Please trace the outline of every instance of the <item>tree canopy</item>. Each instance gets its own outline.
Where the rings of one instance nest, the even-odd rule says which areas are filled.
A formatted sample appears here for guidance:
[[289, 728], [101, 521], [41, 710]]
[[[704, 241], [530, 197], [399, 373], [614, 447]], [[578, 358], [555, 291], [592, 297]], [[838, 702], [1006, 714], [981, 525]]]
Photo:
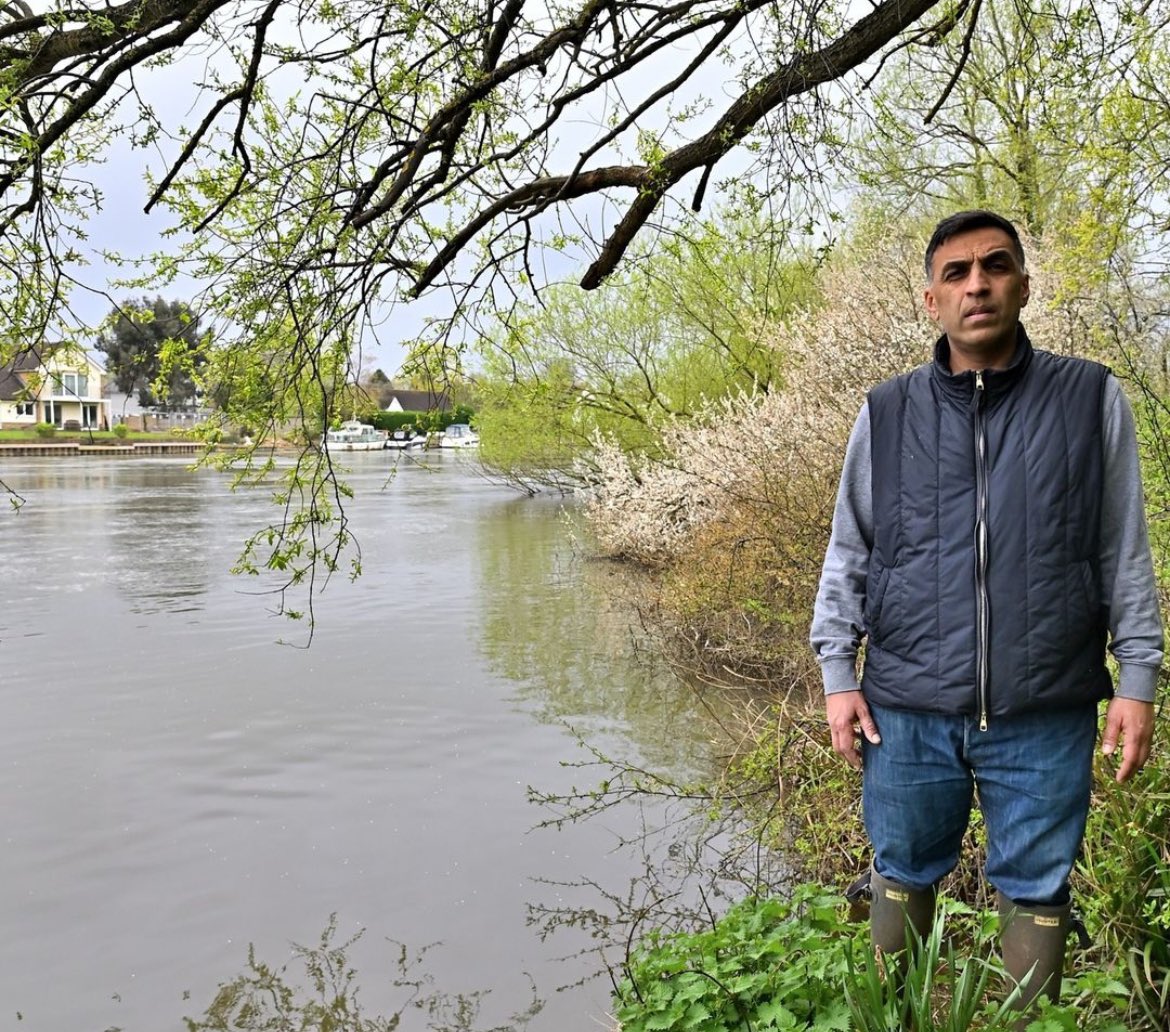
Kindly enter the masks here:
[[[663, 214], [667, 200], [699, 206], [720, 163], [737, 150], [745, 157], [728, 171], [741, 180], [746, 163], [771, 177], [771, 189], [797, 177], [824, 138], [821, 91], [889, 47], [916, 45], [905, 33], [940, 0], [884, 0], [858, 16], [848, 4], [815, 0], [685, 0], [656, 6], [625, 0], [479, 0], [346, 0], [127, 0], [121, 4], [51, 2], [41, 10], [16, 0], [0, 7], [0, 232], [7, 271], [31, 288], [8, 304], [25, 322], [66, 293], [86, 214], [102, 203], [83, 168], [119, 136], [159, 153], [145, 206], [171, 205], [184, 228], [197, 234], [190, 272], [224, 287], [263, 271], [272, 287], [262, 299], [247, 289], [236, 304], [305, 309], [324, 292], [339, 300], [322, 320], [331, 333], [354, 333], [365, 304], [412, 297], [441, 282], [463, 291], [463, 301], [505, 297], [524, 273], [535, 277], [536, 245], [578, 243], [589, 262], [581, 282], [594, 287], [615, 269], [637, 235]], [[152, 102], [151, 74], [182, 57], [197, 69], [188, 103], [194, 123], [180, 128]]]
[[[144, 208], [169, 208], [179, 234], [138, 283], [163, 284], [181, 272], [207, 288], [199, 309], [249, 342], [261, 321], [292, 323], [291, 367], [301, 369], [334, 345], [349, 351], [387, 324], [387, 309], [441, 286], [453, 292], [422, 342], [460, 345], [478, 314], [505, 311], [535, 284], [558, 280], [583, 263], [580, 284], [594, 288], [619, 267], [636, 238], [660, 232], [714, 193], [735, 205], [760, 205], [791, 231], [824, 231], [828, 220], [809, 210], [811, 191], [857, 185], [837, 176], [852, 117], [882, 130], [876, 148], [920, 169], [921, 144], [979, 134], [951, 103], [971, 77], [999, 76], [999, 96], [983, 90], [979, 106], [1000, 105], [1020, 163], [1031, 160], [1030, 134], [1054, 121], [1043, 90], [1027, 92], [1038, 75], [1088, 90], [1101, 72], [1125, 74], [1153, 51], [1167, 17], [1164, 0], [1048, 0], [1034, 9], [1015, 0], [881, 0], [861, 9], [842, 0], [541, 0], [125, 0], [121, 2], [0, 3], [0, 268], [9, 281], [0, 298], [5, 333], [44, 333], [60, 314], [88, 249], [86, 220], [104, 201], [88, 170], [121, 141], [150, 154]], [[1139, 92], [1156, 98], [1162, 82], [1146, 73]], [[185, 122], [154, 99], [175, 94]]]
[[200, 317], [184, 302], [156, 299], [125, 300], [112, 311], [97, 342], [97, 348], [106, 354], [106, 366], [119, 390], [127, 394], [136, 393], [140, 404], [148, 406], [184, 407], [196, 398], [197, 388], [195, 377], [207, 360], [199, 332]]
[[629, 450], [653, 449], [663, 423], [696, 417], [727, 396], [782, 387], [784, 356], [760, 334], [763, 327], [814, 301], [818, 256], [811, 248], [799, 249], [761, 217], [727, 217], [709, 220], [691, 233], [672, 236], [591, 293], [563, 284], [545, 291], [541, 305], [523, 306], [494, 334], [481, 339], [477, 382], [483, 403], [477, 415], [482, 457], [492, 469], [526, 483], [578, 484], [590, 476], [588, 456], [599, 433]]

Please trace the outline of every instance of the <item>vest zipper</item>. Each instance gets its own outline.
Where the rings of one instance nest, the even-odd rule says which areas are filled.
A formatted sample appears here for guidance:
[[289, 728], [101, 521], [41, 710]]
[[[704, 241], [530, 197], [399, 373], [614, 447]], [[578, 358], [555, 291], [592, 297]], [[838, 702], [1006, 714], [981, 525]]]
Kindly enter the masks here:
[[975, 568], [977, 615], [977, 701], [980, 731], [987, 731], [988, 722], [989, 636], [989, 603], [987, 586], [988, 546], [987, 509], [988, 505], [987, 462], [987, 442], [984, 421], [985, 388], [981, 371], [975, 372], [974, 423], [976, 478]]

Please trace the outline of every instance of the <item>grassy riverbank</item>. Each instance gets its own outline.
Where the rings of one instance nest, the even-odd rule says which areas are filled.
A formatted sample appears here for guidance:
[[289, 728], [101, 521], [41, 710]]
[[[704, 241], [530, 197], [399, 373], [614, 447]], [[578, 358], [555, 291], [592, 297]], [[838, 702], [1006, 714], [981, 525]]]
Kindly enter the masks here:
[[88, 430], [72, 431], [56, 430], [53, 434], [46, 436], [31, 430], [21, 430], [9, 429], [0, 431], [0, 442], [9, 444], [20, 443], [38, 444], [43, 443], [75, 443], [79, 444], [102, 443], [112, 444], [123, 443], [185, 440], [187, 436], [168, 431], [128, 431], [122, 435], [110, 430]]

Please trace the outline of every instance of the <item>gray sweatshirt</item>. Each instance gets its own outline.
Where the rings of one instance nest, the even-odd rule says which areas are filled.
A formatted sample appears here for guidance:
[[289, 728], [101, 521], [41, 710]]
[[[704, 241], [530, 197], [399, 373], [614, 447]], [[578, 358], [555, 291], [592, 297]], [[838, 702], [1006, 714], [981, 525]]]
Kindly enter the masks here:
[[[1149, 702], [1154, 701], [1157, 675], [1163, 659], [1163, 632], [1149, 544], [1132, 409], [1115, 377], [1106, 377], [1103, 405], [1104, 475], [1100, 568], [1104, 596], [1109, 602], [1109, 648], [1119, 664], [1118, 696]], [[864, 631], [863, 611], [873, 526], [871, 483], [871, 442], [868, 406], [863, 406], [849, 438], [834, 514], [832, 531], [814, 609], [810, 641], [821, 667], [826, 694], [857, 689], [856, 659]]]

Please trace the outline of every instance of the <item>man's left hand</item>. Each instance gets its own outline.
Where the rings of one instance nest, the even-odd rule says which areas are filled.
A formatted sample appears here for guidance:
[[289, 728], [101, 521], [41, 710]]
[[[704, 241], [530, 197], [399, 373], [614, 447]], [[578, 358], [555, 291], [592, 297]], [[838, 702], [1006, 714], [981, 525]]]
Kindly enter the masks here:
[[1115, 777], [1119, 783], [1127, 780], [1143, 767], [1150, 754], [1154, 728], [1155, 704], [1115, 696], [1109, 703], [1106, 714], [1106, 724], [1102, 739], [1102, 752], [1108, 756], [1114, 754], [1120, 737], [1122, 744], [1122, 760]]

